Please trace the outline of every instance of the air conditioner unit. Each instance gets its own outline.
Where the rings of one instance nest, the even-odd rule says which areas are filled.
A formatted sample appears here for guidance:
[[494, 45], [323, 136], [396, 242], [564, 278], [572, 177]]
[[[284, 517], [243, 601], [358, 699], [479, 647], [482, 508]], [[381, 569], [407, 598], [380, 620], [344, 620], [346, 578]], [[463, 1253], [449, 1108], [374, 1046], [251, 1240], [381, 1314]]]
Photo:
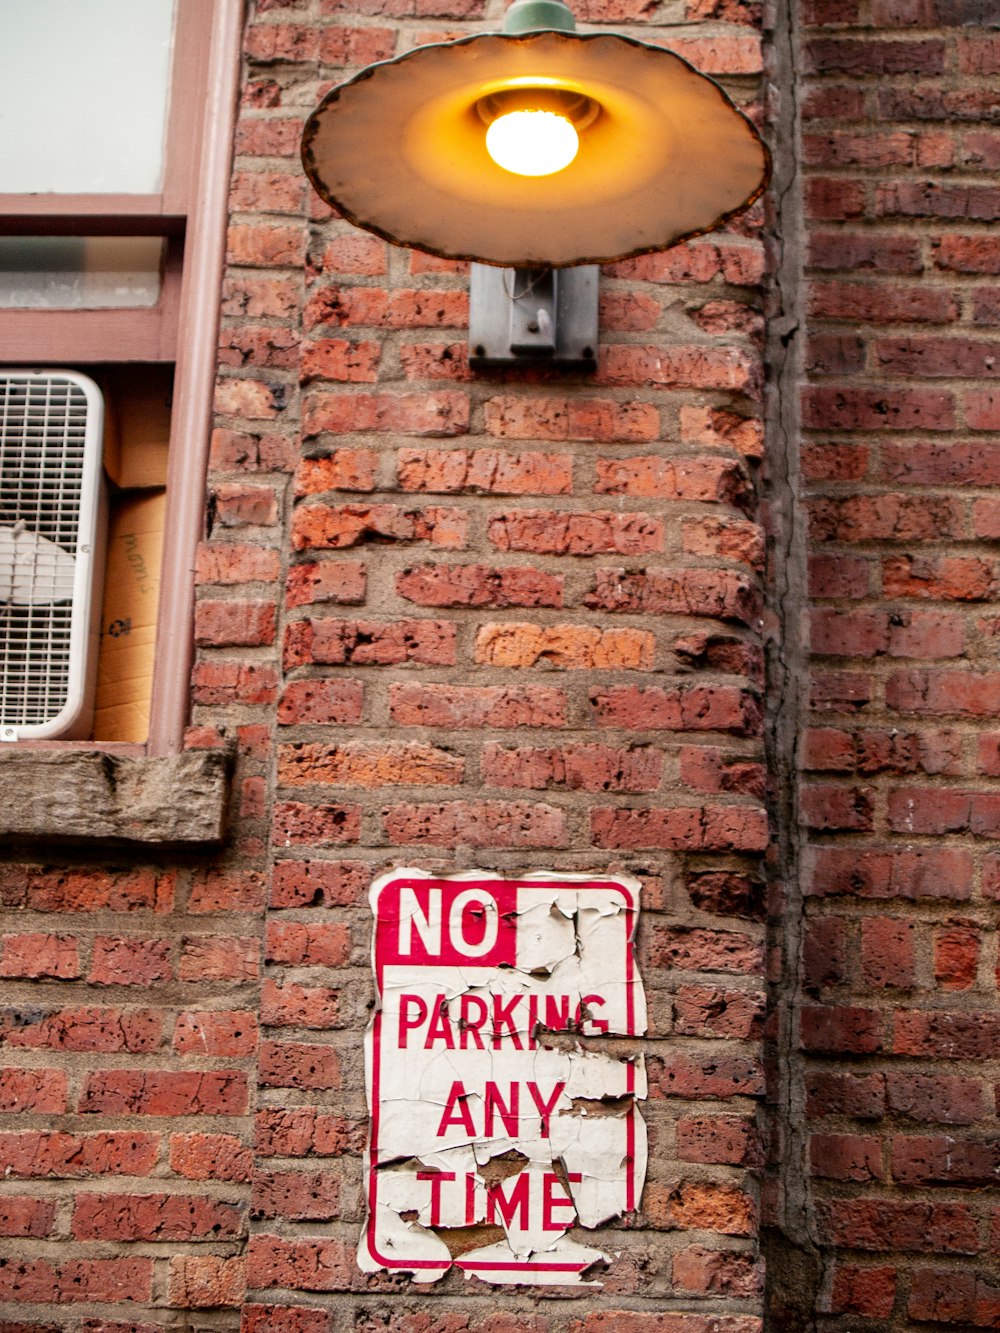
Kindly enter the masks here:
[[99, 633], [104, 531], [104, 497], [102, 458], [104, 403], [94, 381], [76, 371], [0, 369], [0, 740], [87, 738], [91, 726]]

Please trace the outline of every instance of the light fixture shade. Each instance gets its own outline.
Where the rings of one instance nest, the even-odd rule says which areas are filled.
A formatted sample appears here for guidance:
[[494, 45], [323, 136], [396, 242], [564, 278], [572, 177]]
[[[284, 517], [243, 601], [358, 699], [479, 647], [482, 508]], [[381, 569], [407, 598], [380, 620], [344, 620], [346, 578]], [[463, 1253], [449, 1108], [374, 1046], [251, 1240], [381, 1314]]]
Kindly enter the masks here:
[[[416, 49], [396, 59], [371, 66], [327, 95], [306, 123], [302, 145], [303, 165], [317, 193], [350, 221], [395, 243], [439, 255], [508, 267], [560, 267], [608, 262], [666, 247], [712, 230], [751, 205], [765, 190], [770, 170], [769, 154], [756, 129], [716, 83], [674, 53], [617, 34], [580, 34], [546, 30], [513, 35], [486, 34]], [[595, 99], [601, 111], [582, 133], [579, 153], [566, 169], [545, 177], [514, 176], [494, 163], [486, 151], [484, 125], [476, 105], [485, 97], [516, 88], [558, 89]]]

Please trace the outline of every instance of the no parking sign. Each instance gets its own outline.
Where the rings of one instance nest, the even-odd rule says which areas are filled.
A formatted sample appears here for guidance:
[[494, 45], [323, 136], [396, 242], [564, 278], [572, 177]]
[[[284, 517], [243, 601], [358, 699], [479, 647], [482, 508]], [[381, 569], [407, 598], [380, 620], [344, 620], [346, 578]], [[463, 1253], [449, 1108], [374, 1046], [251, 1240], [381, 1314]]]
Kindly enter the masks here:
[[633, 1040], [646, 1030], [645, 1000], [633, 953], [639, 886], [635, 879], [538, 873], [510, 879], [483, 872], [444, 877], [404, 869], [378, 879], [369, 893], [375, 920], [373, 963], [379, 1004], [365, 1039], [370, 1133], [365, 1169], [368, 1215], [358, 1252], [362, 1270], [408, 1271], [416, 1281], [434, 1281], [455, 1265], [467, 1274], [500, 1283], [573, 1283], [608, 1255], [580, 1239], [580, 1229], [592, 1229], [637, 1207], [645, 1175], [647, 1134], [637, 1104], [646, 1094], [645, 1070]]

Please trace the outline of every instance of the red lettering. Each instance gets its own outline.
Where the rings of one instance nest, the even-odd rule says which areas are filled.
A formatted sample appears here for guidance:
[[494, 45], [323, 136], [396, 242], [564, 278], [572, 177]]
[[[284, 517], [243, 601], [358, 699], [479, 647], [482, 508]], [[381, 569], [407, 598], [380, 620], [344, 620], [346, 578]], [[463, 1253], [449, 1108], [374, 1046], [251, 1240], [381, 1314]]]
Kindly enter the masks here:
[[549, 1123], [551, 1114], [559, 1097], [566, 1087], [565, 1081], [556, 1083], [553, 1092], [547, 1101], [543, 1101], [538, 1084], [528, 1081], [527, 1086], [542, 1118], [541, 1129], [541, 1138], [549, 1137]]
[[[410, 1029], [419, 1028], [427, 1017], [427, 1004], [419, 995], [403, 994], [400, 998], [398, 1043], [400, 1048], [405, 1049], [407, 1045], [407, 1034]], [[411, 1021], [408, 1016], [408, 1011], [411, 1006], [416, 1006], [417, 1017]]]
[[476, 1192], [477, 1176], [473, 1173], [465, 1173], [465, 1225], [473, 1225], [476, 1220]]
[[488, 1080], [485, 1085], [485, 1135], [492, 1135], [494, 1128], [494, 1112], [498, 1113], [507, 1133], [516, 1139], [519, 1131], [519, 1085], [516, 1081], [510, 1084], [509, 1103], [505, 1104], [500, 1097], [498, 1085]]
[[[573, 1219], [559, 1221], [554, 1218], [554, 1213], [557, 1208], [573, 1210], [575, 1219], [575, 1206], [572, 1199], [567, 1193], [564, 1184], [555, 1173], [545, 1172], [543, 1176], [542, 1227], [543, 1231], [565, 1231], [572, 1223]], [[567, 1173], [566, 1180], [571, 1183], [578, 1183], [582, 1181], [582, 1173]]]
[[430, 1049], [436, 1040], [443, 1040], [445, 1047], [450, 1050], [456, 1048], [445, 995], [441, 994], [436, 999], [427, 1033], [425, 1038], [424, 1049]]
[[468, 1094], [461, 1081], [454, 1081], [449, 1092], [448, 1099], [436, 1133], [436, 1137], [443, 1137], [450, 1125], [461, 1125], [471, 1137], [475, 1137], [475, 1128], [467, 1098]]
[[444, 1181], [455, 1181], [455, 1174], [437, 1171], [417, 1172], [417, 1180], [430, 1182], [431, 1201], [430, 1214], [430, 1226], [438, 1226], [441, 1220], [440, 1211], [440, 1202], [441, 1186]]
[[586, 1023], [601, 1033], [608, 1033], [609, 1025], [606, 1020], [594, 1018], [589, 1011], [592, 1006], [604, 1007], [605, 1001], [600, 995], [589, 994], [582, 997], [576, 1011], [576, 1025], [579, 1029]]
[[[481, 1030], [487, 1019], [489, 1010], [486, 1001], [481, 996], [469, 994], [462, 994], [460, 1002], [460, 1016], [459, 1020], [460, 1038], [460, 1049], [467, 1050], [467, 1042], [470, 1035], [474, 1041], [476, 1048], [483, 1051], [485, 1047], [481, 1034]], [[474, 1006], [478, 1007], [478, 1019], [474, 1020], [470, 1017], [470, 1009]]]
[[500, 1047], [503, 1035], [502, 1028], [506, 1026], [515, 1049], [519, 1050], [523, 1049], [519, 1034], [514, 1024], [513, 1015], [514, 1010], [524, 997], [520, 994], [514, 996], [505, 1006], [502, 1002], [502, 996], [492, 995], [493, 1004], [492, 1008], [493, 1024], [493, 1046], [495, 1050]]
[[[528, 1230], [530, 1174], [526, 1170], [506, 1182], [502, 1181], [487, 1187], [487, 1223], [496, 1224], [496, 1211], [499, 1210], [503, 1223], [506, 1227], [516, 1226], [523, 1231]], [[520, 1220], [515, 1224], [515, 1213], [520, 1209]], [[510, 1187], [510, 1197], [505, 1196], [504, 1186]]]
[[545, 999], [545, 1015], [544, 1026], [551, 1031], [564, 1031], [569, 1027], [570, 1019], [570, 999], [568, 995], [557, 996], [547, 995]]

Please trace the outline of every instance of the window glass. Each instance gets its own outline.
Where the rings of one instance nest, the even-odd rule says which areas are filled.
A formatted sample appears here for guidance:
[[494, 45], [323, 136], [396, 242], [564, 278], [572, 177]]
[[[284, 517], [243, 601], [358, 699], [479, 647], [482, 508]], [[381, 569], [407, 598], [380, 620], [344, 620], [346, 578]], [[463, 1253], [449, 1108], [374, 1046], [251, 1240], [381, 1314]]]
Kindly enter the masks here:
[[0, 308], [116, 308], [154, 307], [159, 297], [163, 239], [159, 237], [97, 237], [15, 236], [0, 238]]
[[0, 193], [157, 193], [162, 186], [164, 132], [168, 94], [175, 0], [7, 0], [0, 25]]

